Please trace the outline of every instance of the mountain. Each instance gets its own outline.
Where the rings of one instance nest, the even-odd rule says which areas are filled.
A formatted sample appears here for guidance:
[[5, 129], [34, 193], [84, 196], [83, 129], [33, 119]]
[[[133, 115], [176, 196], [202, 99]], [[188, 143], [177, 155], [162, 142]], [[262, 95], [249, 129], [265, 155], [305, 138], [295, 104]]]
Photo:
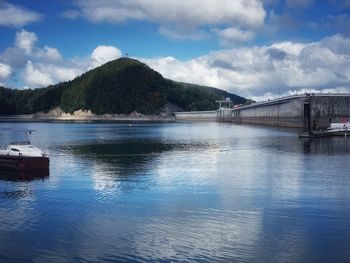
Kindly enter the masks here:
[[0, 114], [4, 115], [17, 114], [30, 114], [38, 112], [47, 112], [54, 108], [59, 107], [66, 112], [73, 112], [79, 110], [89, 110], [96, 114], [116, 113], [114, 114], [137, 112], [144, 114], [158, 114], [163, 110], [165, 106], [170, 104], [182, 110], [210, 110], [218, 108], [214, 100], [220, 100], [228, 97], [236, 104], [242, 104], [250, 102], [242, 97], [214, 88], [178, 82], [163, 78], [162, 75], [152, 69], [145, 64], [133, 59], [125, 58], [120, 58], [89, 71], [71, 81], [61, 83], [44, 88], [37, 89], [19, 90], [7, 89], [0, 86]]

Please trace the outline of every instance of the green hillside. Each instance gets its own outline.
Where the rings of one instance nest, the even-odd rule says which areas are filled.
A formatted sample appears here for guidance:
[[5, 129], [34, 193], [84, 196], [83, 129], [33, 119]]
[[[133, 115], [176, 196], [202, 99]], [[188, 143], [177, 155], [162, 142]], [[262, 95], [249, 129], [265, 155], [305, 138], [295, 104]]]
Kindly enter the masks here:
[[139, 61], [127, 58], [120, 58], [89, 71], [71, 81], [62, 83], [44, 88], [37, 89], [19, 90], [7, 89], [0, 86], [0, 114], [4, 115], [19, 114], [29, 114], [42, 111], [46, 112], [54, 108], [59, 107], [66, 112], [73, 112], [77, 110], [90, 110], [95, 114], [116, 113], [114, 114], [137, 112], [145, 114], [159, 114], [164, 106], [169, 102], [178, 106], [184, 110], [209, 110], [218, 108], [214, 101], [228, 97], [235, 103], [240, 104], [247, 103], [246, 99], [219, 89], [177, 82], [163, 78], [160, 74]]
[[222, 100], [226, 98], [230, 98], [235, 104], [244, 104], [250, 102], [250, 101], [244, 98], [234, 94], [232, 94], [222, 90], [214, 88], [192, 84], [177, 82], [171, 80], [167, 80], [167, 100], [181, 107], [183, 110], [188, 111], [213, 110], [218, 108], [218, 104], [214, 101], [218, 100]]

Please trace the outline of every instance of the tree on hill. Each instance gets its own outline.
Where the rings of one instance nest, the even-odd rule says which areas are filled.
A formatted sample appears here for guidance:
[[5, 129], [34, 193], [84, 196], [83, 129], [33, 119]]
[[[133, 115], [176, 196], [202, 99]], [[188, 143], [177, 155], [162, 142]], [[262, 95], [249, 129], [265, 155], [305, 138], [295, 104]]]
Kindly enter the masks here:
[[99, 114], [111, 113], [112, 114], [119, 114], [123, 113], [128, 114], [135, 111], [144, 114], [159, 114], [162, 108], [169, 102], [178, 106], [187, 111], [196, 110], [212, 110], [218, 108], [214, 100], [220, 100], [229, 97], [235, 104], [242, 104], [248, 101], [246, 99], [219, 89], [184, 83], [177, 82], [163, 78], [162, 75], [152, 69], [145, 64], [133, 59], [125, 58], [122, 58], [109, 62], [85, 73], [71, 81], [61, 83], [44, 88], [37, 89], [19, 90], [7, 89], [0, 86], [0, 114], [30, 114], [42, 111], [46, 112], [54, 108], [59, 107], [66, 112], [73, 112], [79, 110], [90, 110], [94, 113]]

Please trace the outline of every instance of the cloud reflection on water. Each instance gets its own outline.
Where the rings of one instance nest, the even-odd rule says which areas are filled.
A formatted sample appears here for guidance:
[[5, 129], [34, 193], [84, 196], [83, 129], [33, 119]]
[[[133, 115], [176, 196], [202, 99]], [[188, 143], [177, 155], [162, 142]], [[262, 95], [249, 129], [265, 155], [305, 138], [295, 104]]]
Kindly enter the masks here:
[[[35, 234], [48, 233], [47, 237], [41, 237], [49, 243], [37, 243], [27, 235], [22, 238], [22, 242], [27, 243], [25, 254], [42, 261], [50, 259], [58, 261], [153, 261], [162, 260], [211, 262], [215, 261], [274, 262], [317, 258], [314, 252], [347, 257], [346, 251], [340, 248], [350, 244], [348, 219], [350, 215], [348, 168], [349, 141], [339, 138], [306, 141], [300, 140], [294, 131], [262, 127], [198, 123], [142, 125], [128, 129], [125, 125], [93, 124], [89, 133], [89, 125], [56, 124], [61, 127], [67, 125], [68, 136], [64, 137], [60, 128], [51, 149], [52, 168], [50, 178], [39, 184], [35, 181], [30, 182], [30, 195], [19, 198], [2, 198], [4, 206], [0, 210], [2, 234], [9, 225], [18, 234], [23, 225], [17, 223], [20, 219], [27, 224], [24, 230]], [[15, 247], [9, 244], [1, 248], [15, 252]], [[333, 249], [322, 249], [319, 240]], [[8, 212], [7, 206], [17, 213], [20, 217]], [[3, 238], [13, 240], [12, 236], [3, 234]], [[27, 201], [17, 206], [19, 200]], [[10, 222], [10, 217], [15, 217], [15, 222]], [[2, 188], [6, 182], [0, 181]]]

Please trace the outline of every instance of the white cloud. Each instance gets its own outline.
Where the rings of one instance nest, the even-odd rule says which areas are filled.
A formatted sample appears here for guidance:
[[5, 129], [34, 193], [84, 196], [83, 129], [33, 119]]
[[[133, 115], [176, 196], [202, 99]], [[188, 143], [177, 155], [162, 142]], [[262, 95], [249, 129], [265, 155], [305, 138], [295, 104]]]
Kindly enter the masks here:
[[296, 43], [288, 41], [284, 42], [281, 42], [275, 43], [270, 46], [270, 50], [273, 49], [277, 50], [281, 52], [285, 52], [287, 54], [291, 55], [296, 56], [305, 48], [306, 44], [304, 43]]
[[[276, 96], [305, 91], [316, 91], [329, 92], [350, 91], [350, 39], [340, 35], [335, 35], [316, 42], [305, 43], [287, 42], [280, 42], [265, 46], [241, 47], [216, 51], [203, 56], [184, 61], [171, 57], [141, 59], [148, 65], [161, 73], [164, 77], [180, 81], [216, 87], [250, 98], [256, 99], [271, 98]], [[38, 39], [35, 33], [22, 30], [16, 36], [16, 46], [0, 55], [0, 60], [2, 64], [1, 73], [2, 79], [8, 78], [16, 69], [8, 61], [11, 54], [22, 52], [27, 60], [23, 74], [24, 84], [30, 87], [41, 87], [72, 79], [88, 70], [101, 65], [111, 60], [121, 57], [122, 53], [117, 47], [101, 45], [96, 47], [89, 57], [64, 60], [58, 50], [47, 46], [39, 49], [36, 45]], [[238, 35], [243, 32], [237, 31]]]
[[33, 32], [25, 31], [27, 30], [22, 29], [22, 30], [16, 33], [15, 46], [27, 56], [41, 60], [63, 61], [62, 60], [62, 56], [58, 50], [58, 49], [47, 46], [46, 46], [42, 49], [36, 46], [38, 39], [37, 35]]
[[265, 12], [261, 2], [257, 0], [238, 0], [234, 1], [228, 0], [195, 0], [179, 1], [165, 0], [161, 1], [153, 0], [132, 0], [128, 1], [116, 0], [105, 0], [101, 1], [95, 0], [82, 0], [78, 3], [87, 18], [96, 22], [104, 21], [115, 22], [119, 22], [129, 20], [146, 20], [156, 22], [169, 22], [181, 25], [185, 24], [190, 25], [217, 24], [230, 22], [234, 22], [251, 26], [260, 26], [264, 24]]
[[0, 61], [2, 61], [4, 63], [9, 65], [14, 68], [20, 68], [24, 66], [25, 66], [27, 59], [26, 60], [26, 55], [20, 50], [16, 47], [10, 47], [6, 49], [2, 54], [0, 52]]
[[39, 21], [41, 19], [41, 15], [35, 12], [28, 10], [25, 8], [15, 5], [4, 2], [0, 2], [0, 26], [19, 27], [21, 27], [30, 23]]
[[220, 30], [217, 29], [213, 31], [216, 32], [221, 38], [223, 42], [223, 44], [227, 45], [231, 43], [236, 43], [245, 42], [250, 40], [254, 38], [254, 34], [250, 31], [246, 31], [238, 29], [233, 27], [231, 27]]
[[250, 99], [254, 100], [255, 101], [265, 101], [269, 99], [274, 99], [287, 96], [302, 94], [309, 93], [349, 93], [350, 90], [349, 87], [344, 87], [340, 86], [340, 87], [329, 88], [323, 89], [307, 88], [295, 89], [293, 90], [291, 89], [287, 91], [283, 91], [283, 93], [278, 93], [280, 94], [269, 92], [262, 94], [264, 95], [250, 97]]
[[92, 68], [97, 67], [107, 62], [121, 57], [122, 55], [121, 51], [117, 48], [112, 46], [99, 45], [101, 46], [96, 47], [92, 53], [91, 55], [92, 63]]
[[[211, 32], [211, 29], [224, 25], [237, 26], [249, 28], [258, 28], [263, 26], [266, 14], [261, 0], [192, 0], [182, 1], [164, 0], [160, 1], [156, 0], [131, 0], [127, 1], [119, 0], [78, 0], [77, 2], [82, 14], [90, 21], [95, 22], [102, 22], [119, 23], [131, 20], [135, 20], [152, 22], [159, 25], [159, 32], [164, 35], [179, 39], [189, 38], [190, 32], [194, 34], [195, 31], [200, 30], [202, 36], [204, 31]], [[67, 15], [76, 15], [76, 12]]]
[[60, 82], [74, 79], [78, 75], [83, 73], [87, 69], [82, 69], [73, 65], [69, 65], [67, 62], [67, 65], [58, 65], [42, 63], [33, 63], [32, 61], [28, 61], [24, 73], [24, 79], [27, 85], [34, 88], [39, 87], [44, 87], [52, 84], [56, 84]]
[[243, 47], [213, 52], [207, 55], [186, 61], [180, 61], [171, 57], [155, 59], [142, 59], [151, 67], [158, 71], [165, 77], [180, 81], [216, 87], [244, 96], [252, 98], [264, 98], [287, 94], [291, 91], [295, 92], [305, 90], [316, 90], [325, 92], [342, 90], [350, 92], [350, 39], [339, 35], [335, 35], [316, 42], [305, 43], [282, 42], [267, 46]]
[[[43, 87], [65, 81], [72, 80], [86, 71], [101, 65], [111, 60], [121, 57], [121, 51], [117, 48], [112, 46], [108, 46], [100, 45], [94, 49], [90, 57], [86, 58], [82, 58], [74, 60], [68, 60], [56, 61], [52, 60], [50, 61], [42, 60], [38, 62], [28, 61], [25, 68], [23, 75], [26, 85], [32, 88]], [[56, 52], [52, 52], [53, 56], [57, 56]]]
[[58, 50], [59, 49], [48, 47], [50, 46], [45, 46], [44, 49], [38, 49], [35, 55], [37, 58], [49, 60], [56, 61], [62, 61], [62, 56]]
[[35, 67], [31, 61], [28, 61], [27, 65], [25, 69], [24, 78], [27, 84], [40, 87], [42, 86], [46, 86], [54, 83], [53, 82], [53, 81], [49, 74], [46, 73], [41, 71], [40, 69]]
[[37, 36], [35, 33], [26, 31], [27, 30], [22, 29], [22, 30], [16, 33], [16, 36], [15, 45], [27, 55], [32, 55], [33, 50], [35, 45], [38, 40]]
[[[64, 81], [72, 80], [76, 77], [84, 72], [82, 69], [73, 67], [57, 66], [53, 65], [49, 65], [46, 70], [46, 72], [48, 72], [53, 76], [54, 82], [54, 84]], [[45, 67], [47, 66], [46, 64]]]
[[4, 79], [2, 80], [8, 79], [11, 75], [13, 71], [13, 69], [8, 65], [1, 63], [0, 64], [0, 79]]
[[122, 57], [122, 52], [116, 47], [103, 45], [97, 46], [89, 56], [85, 58], [77, 58], [64, 60], [58, 49], [52, 47], [46, 46], [42, 48], [37, 46], [38, 38], [36, 33], [27, 31], [23, 29], [16, 33], [14, 46], [6, 49], [0, 56], [0, 79], [6, 81], [12, 74], [20, 72], [23, 78], [25, 86], [32, 88], [43, 87], [65, 81], [71, 80], [85, 72], [91, 69], [101, 65], [107, 62]]

